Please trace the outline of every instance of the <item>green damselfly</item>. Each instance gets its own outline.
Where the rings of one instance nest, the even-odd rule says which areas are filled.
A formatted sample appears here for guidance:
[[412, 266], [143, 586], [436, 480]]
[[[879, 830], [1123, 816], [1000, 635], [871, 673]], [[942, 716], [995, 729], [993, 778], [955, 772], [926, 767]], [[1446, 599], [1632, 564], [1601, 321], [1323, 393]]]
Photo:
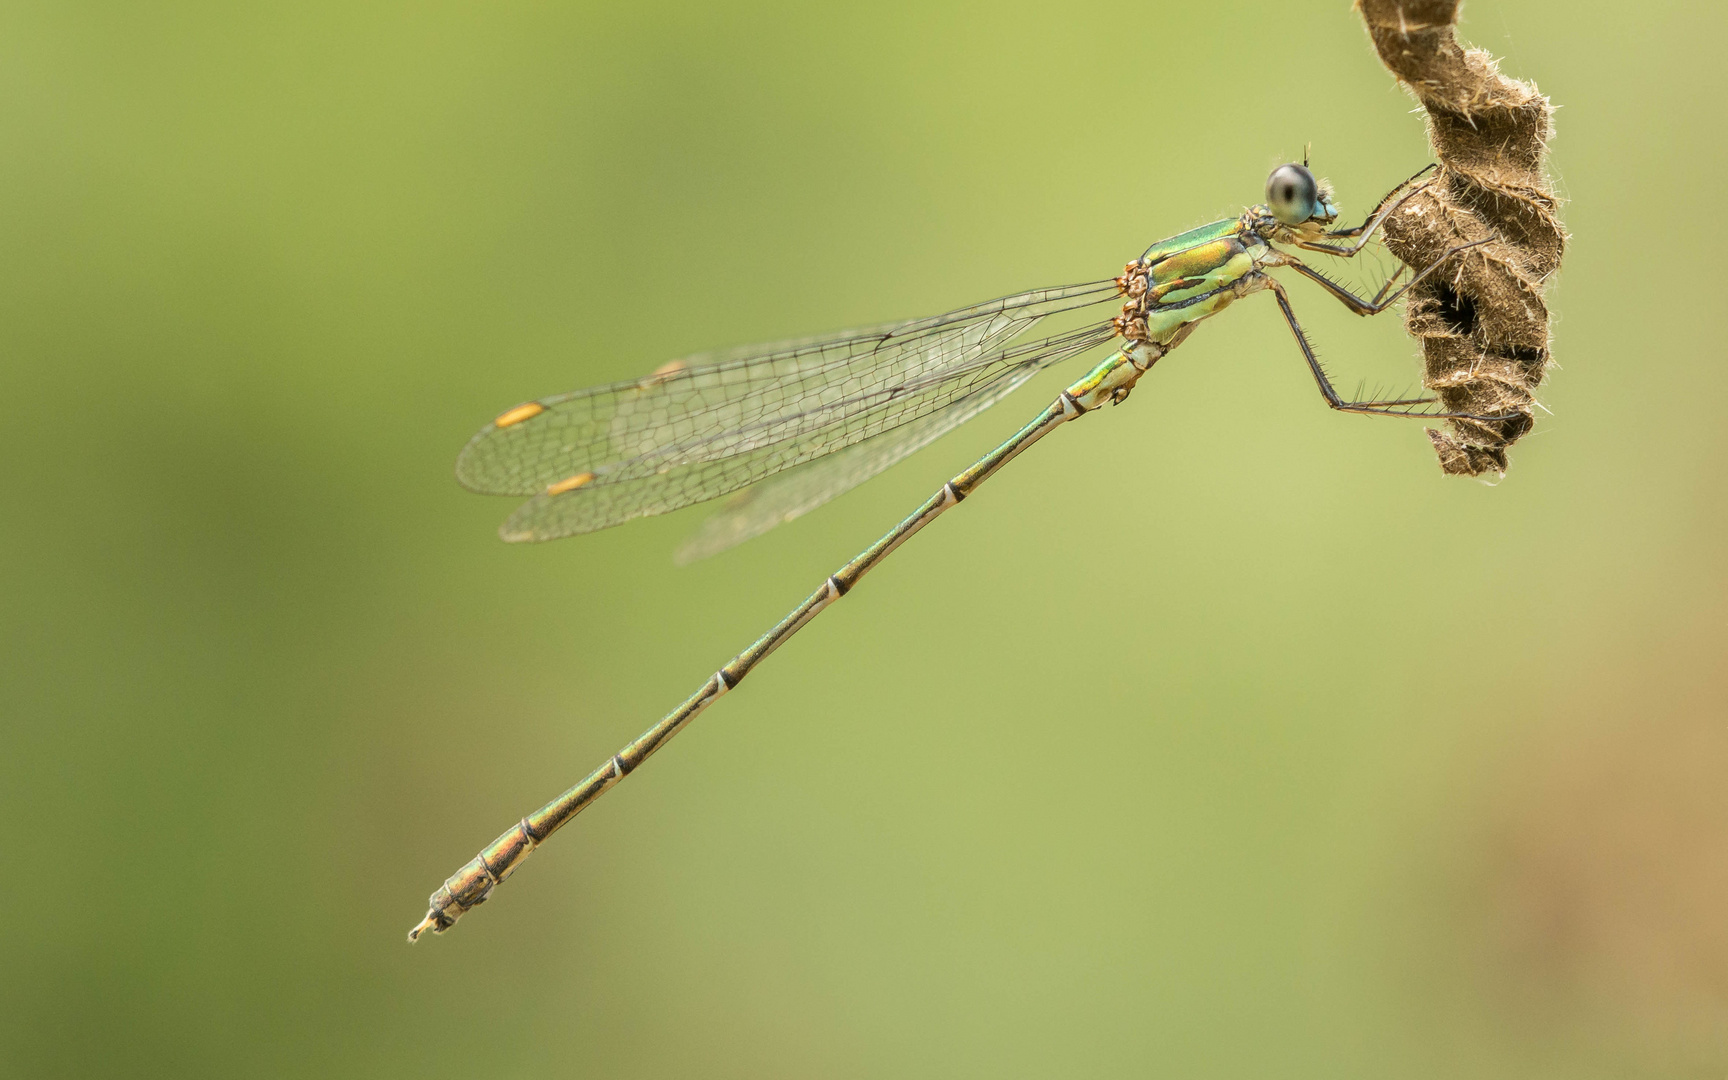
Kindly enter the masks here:
[[[1362, 252], [1386, 218], [1418, 190], [1425, 169], [1390, 192], [1360, 226], [1339, 229], [1331, 193], [1303, 165], [1285, 164], [1268, 177], [1266, 203], [1154, 244], [1115, 278], [1013, 295], [931, 318], [673, 362], [644, 379], [541, 399], [509, 409], [475, 436], [458, 458], [457, 478], [472, 491], [530, 497], [500, 528], [506, 541], [542, 540], [588, 532], [741, 491], [679, 553], [685, 560], [718, 551], [809, 510], [868, 479], [993, 405], [1042, 369], [1113, 342], [1116, 348], [1008, 440], [951, 480], [899, 525], [837, 571], [775, 627], [711, 676], [696, 693], [575, 786], [507, 831], [432, 894], [428, 915], [409, 933], [442, 932], [479, 903], [554, 831], [628, 774], [905, 541], [1056, 427], [1109, 403], [1120, 403], [1155, 362], [1184, 341], [1200, 322], [1252, 293], [1270, 289], [1328, 406], [1339, 411], [1446, 419], [1501, 419], [1433, 410], [1433, 398], [1346, 400], [1332, 387], [1271, 268], [1286, 268], [1312, 281], [1361, 316], [1384, 311], [1411, 287], [1475, 244], [1461, 245], [1399, 285], [1402, 267], [1371, 298], [1357, 295], [1304, 262], [1289, 248], [1347, 259]], [[1027, 341], [1026, 332], [1041, 321], [1119, 303], [1114, 316]]]

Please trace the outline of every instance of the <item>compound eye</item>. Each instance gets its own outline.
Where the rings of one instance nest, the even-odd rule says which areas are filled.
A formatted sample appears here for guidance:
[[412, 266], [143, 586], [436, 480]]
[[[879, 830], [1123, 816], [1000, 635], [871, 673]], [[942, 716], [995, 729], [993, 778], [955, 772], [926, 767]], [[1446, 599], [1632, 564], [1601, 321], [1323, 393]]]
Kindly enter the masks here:
[[1287, 225], [1298, 225], [1312, 218], [1318, 208], [1318, 185], [1311, 172], [1301, 164], [1285, 164], [1274, 170], [1269, 176], [1266, 195], [1268, 208], [1279, 221]]

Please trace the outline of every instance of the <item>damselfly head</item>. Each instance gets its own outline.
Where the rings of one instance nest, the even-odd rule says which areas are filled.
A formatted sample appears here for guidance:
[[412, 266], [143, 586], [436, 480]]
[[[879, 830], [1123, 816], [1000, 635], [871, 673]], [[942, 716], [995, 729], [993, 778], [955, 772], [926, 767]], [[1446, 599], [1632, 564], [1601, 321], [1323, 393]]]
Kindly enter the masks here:
[[1317, 181], [1305, 165], [1290, 163], [1278, 167], [1269, 175], [1266, 192], [1266, 205], [1271, 214], [1281, 223], [1288, 226], [1299, 226], [1312, 220], [1323, 224], [1331, 222], [1338, 216], [1329, 188]]

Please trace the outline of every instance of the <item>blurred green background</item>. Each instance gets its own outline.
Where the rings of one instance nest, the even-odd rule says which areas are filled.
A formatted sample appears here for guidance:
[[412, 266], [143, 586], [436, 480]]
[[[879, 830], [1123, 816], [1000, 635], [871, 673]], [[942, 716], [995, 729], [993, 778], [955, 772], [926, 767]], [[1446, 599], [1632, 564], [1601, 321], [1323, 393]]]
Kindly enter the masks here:
[[[934, 312], [1012, 290], [1109, 276], [1150, 241], [1257, 201], [1270, 166], [1312, 150], [1352, 216], [1428, 159], [1419, 116], [1378, 63], [1346, 2], [1299, 5], [301, 3], [7, 4], [0, 10], [0, 606], [1, 1074], [36, 1077], [622, 1076], [1720, 1077], [1728, 1066], [1728, 561], [1724, 545], [1723, 73], [1719, 6], [1472, 2], [1462, 31], [1561, 104], [1552, 160], [1574, 242], [1551, 299], [1559, 320], [1549, 407], [1499, 486], [1442, 478], [1418, 424], [1329, 414], [1269, 300], [1210, 323], [1118, 409], [1053, 437], [887, 565], [446, 937], [405, 944], [430, 890], [482, 845], [633, 737], [939, 483], [1048, 400], [1068, 368], [859, 492], [745, 547], [681, 571], [668, 558], [702, 510], [535, 548], [501, 545], [493, 530], [513, 504], [459, 491], [450, 466], [467, 436], [516, 401], [639, 373], [698, 349]], [[1414, 380], [1416, 351], [1391, 317], [1365, 323], [1298, 282], [1297, 307], [1345, 383]]]

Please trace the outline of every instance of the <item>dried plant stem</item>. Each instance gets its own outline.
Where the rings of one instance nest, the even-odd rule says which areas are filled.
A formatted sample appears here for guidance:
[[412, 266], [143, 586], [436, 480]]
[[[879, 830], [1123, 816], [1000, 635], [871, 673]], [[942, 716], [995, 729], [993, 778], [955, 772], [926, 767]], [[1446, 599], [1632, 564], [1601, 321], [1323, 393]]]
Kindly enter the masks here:
[[1552, 128], [1552, 106], [1535, 86], [1502, 76], [1490, 53], [1461, 47], [1454, 33], [1458, 0], [1355, 0], [1382, 61], [1427, 110], [1429, 139], [1439, 164], [1438, 182], [1407, 202], [1384, 226], [1388, 248], [1407, 265], [1424, 266], [1459, 244], [1490, 238], [1461, 258], [1458, 268], [1413, 288], [1406, 315], [1406, 330], [1424, 344], [1425, 382], [1449, 411], [1512, 418], [1492, 421], [1451, 421], [1452, 433], [1427, 430], [1446, 474], [1473, 476], [1507, 470], [1507, 448], [1532, 428], [1536, 391], [1549, 363], [1550, 319], [1543, 295], [1545, 284], [1559, 267], [1567, 238], [1542, 165]]

